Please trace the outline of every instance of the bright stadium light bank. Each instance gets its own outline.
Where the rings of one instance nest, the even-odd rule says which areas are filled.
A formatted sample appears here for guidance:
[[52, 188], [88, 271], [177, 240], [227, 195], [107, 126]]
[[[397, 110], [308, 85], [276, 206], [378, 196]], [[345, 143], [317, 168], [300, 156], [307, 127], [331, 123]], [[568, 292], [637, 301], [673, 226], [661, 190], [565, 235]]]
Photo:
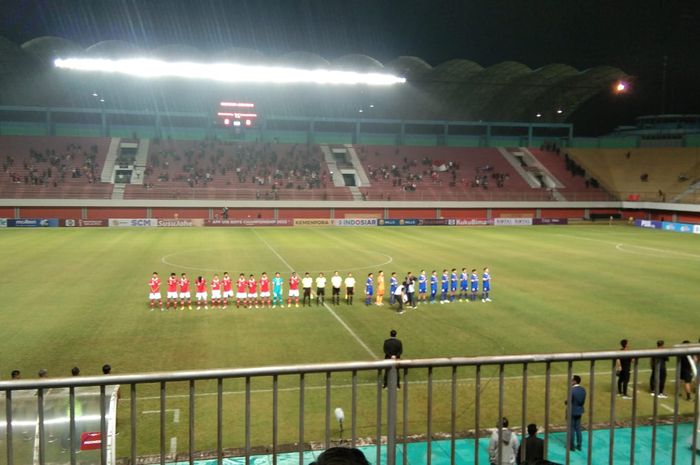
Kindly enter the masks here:
[[59, 58], [54, 61], [55, 67], [72, 70], [117, 73], [146, 78], [154, 78], [173, 77], [208, 80], [236, 83], [268, 83], [291, 84], [305, 83], [318, 84], [386, 86], [405, 83], [405, 78], [383, 73], [366, 73], [321, 69], [310, 70], [271, 66], [255, 66], [230, 63], [214, 63], [210, 64], [189, 62], [168, 62], [160, 60], [144, 58], [124, 59], [109, 59]]

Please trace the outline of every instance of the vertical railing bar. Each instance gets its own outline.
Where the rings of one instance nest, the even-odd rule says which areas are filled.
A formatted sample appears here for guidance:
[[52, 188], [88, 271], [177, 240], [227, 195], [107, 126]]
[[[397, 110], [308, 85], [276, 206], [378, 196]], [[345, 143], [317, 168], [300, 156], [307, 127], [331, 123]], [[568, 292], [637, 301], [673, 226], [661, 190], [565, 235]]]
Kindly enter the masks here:
[[12, 391], [8, 389], [5, 391], [6, 401], [5, 409], [6, 421], [6, 449], [7, 465], [13, 465], [14, 462], [13, 457], [13, 428], [12, 424], [13, 420], [12, 409]]
[[636, 436], [637, 411], [638, 399], [638, 359], [637, 358], [633, 359], [633, 365], [632, 410], [630, 442], [630, 465], [634, 465]]
[[653, 402], [652, 432], [652, 439], [650, 459], [650, 465], [655, 465], [656, 453], [657, 424], [658, 418], [658, 400], [660, 392], [660, 381], [661, 375], [660, 371], [661, 363], [661, 358], [652, 358], [652, 363], [655, 368], [653, 372], [652, 386]]
[[248, 465], [250, 464], [251, 445], [251, 377], [246, 375], [245, 380], [245, 464]]
[[450, 455], [450, 464], [454, 465], [456, 456], [456, 422], [457, 400], [457, 366], [452, 366], [451, 393], [451, 414], [450, 423], [451, 427], [450, 436], [451, 440]]
[[695, 380], [695, 401], [694, 416], [691, 430], [692, 432], [691, 446], [692, 456], [692, 460], [691, 465], [696, 465], [697, 461], [698, 435], [697, 428], [700, 423], [700, 376], [696, 375]]
[[[610, 403], [610, 416], [609, 447], [609, 465], [614, 465], [613, 461], [614, 459], [614, 449], [616, 426], [616, 413], [615, 409], [616, 393], [616, 360], [613, 358], [611, 368], [611, 380]], [[593, 409], [589, 408], [589, 412]]]
[[304, 445], [304, 441], [305, 411], [305, 374], [300, 372], [299, 383], [299, 441], [298, 448], [299, 460], [299, 464], [303, 464]]
[[573, 419], [572, 410], [572, 384], [573, 370], [572, 363], [570, 360], [567, 364], [567, 393], [566, 422], [567, 430], [566, 437], [565, 460], [566, 465], [570, 465], [570, 460], [571, 444], [573, 440], [572, 431], [572, 423]]
[[69, 416], [70, 414], [69, 423], [69, 430], [70, 438], [69, 442], [71, 450], [70, 451], [70, 455], [71, 465], [76, 465], [77, 457], [75, 445], [76, 436], [75, 413], [75, 387], [71, 386], [69, 389]]
[[502, 421], [504, 414], [504, 369], [505, 367], [503, 363], [499, 363], [499, 378], [498, 401], [498, 420], [497, 418], [498, 438], [496, 452], [496, 463], [500, 464], [502, 463], [503, 447], [501, 446], [503, 439], [503, 432], [504, 424], [503, 426]]
[[376, 381], [377, 385], [376, 426], [376, 464], [379, 465], [381, 464], [381, 433], [382, 429], [381, 425], [382, 421], [382, 391], [383, 383], [382, 370], [377, 370], [377, 379]]
[[[523, 362], [522, 387], [521, 414], [521, 439], [523, 442], [526, 437], [527, 414], [527, 410], [528, 380], [528, 364]], [[525, 456], [525, 447], [522, 447], [520, 461], [524, 462]]]
[[[45, 436], [44, 413], [44, 388], [38, 388], [37, 393], [38, 430], [39, 450], [39, 465], [44, 465], [46, 461], [45, 452]], [[104, 462], [101, 464], [104, 465]]]
[[273, 402], [272, 425], [273, 430], [272, 433], [272, 459], [273, 465], [277, 465], [277, 454], [278, 432], [278, 375], [273, 375]]
[[426, 464], [431, 465], [432, 461], [432, 408], [433, 400], [432, 396], [433, 392], [433, 368], [431, 365], [428, 369], [427, 400], [427, 457]]
[[547, 361], [545, 368], [545, 398], [544, 435], [544, 454], [545, 458], [548, 454], [549, 436], [550, 401], [551, 389], [551, 362]]
[[[100, 456], [102, 465], [107, 465], [107, 446], [108, 442], [106, 421], [107, 419], [106, 390], [106, 385], [100, 385], [100, 421], [101, 443], [101, 452]], [[114, 443], [112, 446], [115, 447]]]
[[357, 370], [353, 370], [352, 375], [352, 390], [351, 395], [352, 399], [351, 404], [351, 447], [356, 447], [357, 439], [357, 374]]
[[194, 452], [193, 454], [195, 439], [195, 380], [191, 379], [189, 382], [189, 399], [188, 438], [188, 460], [190, 465], [194, 465]]
[[408, 419], [409, 415], [408, 398], [408, 391], [409, 387], [408, 378], [408, 368], [404, 368], [403, 373], [403, 438], [402, 451], [403, 455], [402, 459], [403, 465], [408, 465]]
[[673, 424], [672, 429], [672, 446], [671, 465], [676, 465], [678, 426], [679, 405], [680, 383], [681, 357], [677, 357], [676, 361], [675, 380], [674, 397]]
[[330, 424], [331, 412], [331, 372], [327, 370], [326, 374], [325, 397], [325, 447], [327, 450], [330, 446], [330, 442], [331, 430]]
[[[136, 464], [137, 456], [136, 444], [137, 432], [137, 414], [136, 407], [137, 409], [136, 396], [136, 384], [131, 382], [130, 387], [130, 456], [132, 464]], [[72, 420], [72, 428], [71, 439], [72, 441], [75, 435], [74, 412], [74, 404], [71, 408]]]
[[387, 465], [396, 465], [396, 432], [397, 410], [397, 397], [398, 375], [398, 369], [395, 364], [388, 369], [387, 386], [388, 391], [387, 402], [387, 430], [386, 453], [386, 461]]
[[593, 445], [594, 437], [593, 433], [594, 417], [595, 393], [595, 360], [591, 360], [589, 370], [589, 384], [588, 407], [588, 426], [587, 465], [592, 465]]
[[223, 461], [223, 378], [217, 378], [217, 464], [222, 465]]
[[479, 447], [480, 425], [480, 414], [481, 392], [481, 365], [476, 365], [475, 368], [475, 424], [474, 451], [474, 465], [479, 465]]
[[166, 425], [166, 384], [163, 380], [160, 383], [160, 464], [163, 465], [165, 464], [165, 447]]

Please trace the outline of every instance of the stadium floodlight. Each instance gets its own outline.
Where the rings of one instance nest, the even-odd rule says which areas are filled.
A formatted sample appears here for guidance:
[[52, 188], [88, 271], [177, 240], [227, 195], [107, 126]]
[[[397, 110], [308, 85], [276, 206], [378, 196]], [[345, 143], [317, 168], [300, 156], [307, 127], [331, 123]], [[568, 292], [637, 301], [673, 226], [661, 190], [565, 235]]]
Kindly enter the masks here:
[[624, 81], [619, 81], [615, 84], [614, 89], [616, 93], [625, 93], [628, 89], [628, 83]]
[[406, 82], [405, 78], [383, 73], [367, 73], [322, 69], [304, 69], [273, 66], [255, 66], [230, 63], [218, 63], [170, 62], [147, 58], [115, 59], [58, 58], [53, 63], [58, 68], [74, 70], [122, 74], [145, 78], [156, 78], [173, 77], [209, 80], [234, 83], [268, 83], [291, 84], [301, 83], [320, 84], [387, 86]]

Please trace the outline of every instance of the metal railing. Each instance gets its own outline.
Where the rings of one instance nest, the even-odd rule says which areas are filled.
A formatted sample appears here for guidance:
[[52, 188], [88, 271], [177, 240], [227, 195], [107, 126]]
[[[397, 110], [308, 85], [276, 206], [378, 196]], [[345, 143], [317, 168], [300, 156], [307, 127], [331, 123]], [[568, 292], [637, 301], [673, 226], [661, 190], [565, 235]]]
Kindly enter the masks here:
[[[457, 461], [456, 440], [461, 437], [474, 438], [474, 464], [485, 463], [480, 455], [479, 438], [485, 437], [484, 426], [496, 426], [495, 420], [510, 412], [520, 412], [520, 436], [524, 437], [526, 424], [534, 417], [541, 418], [544, 431], [545, 451], [552, 448], [551, 433], [566, 430], [565, 463], [570, 463], [571, 413], [559, 424], [554, 420], [552, 399], [571, 399], [571, 378], [574, 373], [582, 373], [589, 397], [586, 401], [587, 463], [591, 465], [595, 447], [593, 430], [609, 429], [608, 463], [612, 465], [615, 448], [615, 430], [621, 420], [630, 427], [629, 464], [635, 464], [636, 431], [642, 420], [653, 428], [649, 464], [655, 465], [657, 425], [671, 423], [673, 430], [671, 465], [677, 464], [678, 425], [693, 420], [692, 450], [697, 450], [698, 400], [698, 376], [694, 380], [695, 401], [686, 405], [684, 414], [679, 404], [681, 357], [700, 357], [700, 345], [686, 345], [680, 348], [651, 350], [522, 355], [486, 357], [334, 363], [219, 370], [188, 371], [38, 380], [0, 381], [0, 391], [4, 391], [4, 439], [7, 465], [24, 465], [28, 461], [14, 456], [16, 401], [21, 393], [31, 392], [37, 411], [36, 447], [41, 452], [31, 461], [40, 465], [47, 463], [45, 421], [45, 395], [58, 388], [68, 389], [66, 420], [70, 426], [70, 465], [76, 465], [76, 424], [80, 415], [76, 410], [76, 390], [99, 387], [99, 431], [103, 440], [108, 436], [109, 386], [120, 385], [128, 405], [121, 417], [129, 433], [117, 437], [126, 445], [116, 453], [125, 463], [138, 464], [137, 441], [151, 429], [139, 427], [138, 410], [140, 403], [158, 401], [158, 408], [153, 412], [159, 415], [156, 461], [162, 464], [178, 459], [166, 451], [166, 418], [169, 404], [182, 401], [187, 411], [187, 454], [180, 457], [191, 464], [203, 456], [195, 442], [200, 427], [216, 434], [214, 454], [220, 465], [233, 439], [224, 436], [224, 427], [232, 420], [224, 406], [224, 382], [242, 381], [242, 446], [238, 452], [249, 464], [253, 454], [259, 451], [252, 433], [252, 406], [262, 394], [272, 404], [264, 413], [271, 421], [271, 442], [265, 449], [275, 465], [281, 452], [297, 451], [300, 465], [304, 463], [304, 453], [311, 448], [306, 441], [315, 440], [325, 449], [337, 443], [332, 434], [332, 389], [344, 389], [336, 398], [350, 402], [350, 436], [346, 443], [353, 447], [366, 442], [358, 431], [371, 432], [376, 449], [375, 463], [408, 464], [408, 443], [417, 440], [427, 441], [424, 463], [431, 465], [433, 442], [439, 437], [450, 439], [450, 464]], [[664, 404], [670, 413], [662, 417], [659, 410], [660, 396], [653, 396], [650, 406], [642, 407], [644, 391], [639, 386], [641, 360], [653, 360], [658, 374], [663, 357], [675, 359], [675, 384], [672, 409]], [[627, 417], [618, 414], [615, 359], [632, 359], [631, 406]], [[295, 445], [284, 447], [280, 443], [279, 422], [282, 409], [285, 417], [296, 416]], [[197, 420], [197, 397], [201, 395], [214, 396], [216, 403], [203, 427]], [[323, 425], [309, 435], [305, 430], [307, 412], [312, 407], [311, 416], [323, 417]], [[372, 402], [377, 421], [369, 420], [368, 426], [359, 424], [360, 411]], [[271, 389], [253, 390], [253, 384], [266, 379], [271, 382]], [[102, 465], [109, 464], [107, 448], [103, 446], [98, 457]], [[147, 391], [157, 386], [157, 396], [138, 398], [137, 393]], [[201, 385], [216, 384], [215, 392], [201, 392]], [[610, 400], [606, 409], [597, 399], [607, 393]], [[313, 395], [318, 394], [319, 403], [307, 402]], [[518, 387], [521, 392], [520, 401], [513, 400]], [[359, 395], [365, 387], [375, 394]], [[553, 386], [552, 381], [564, 376], [565, 380]], [[536, 399], [542, 400], [541, 408], [533, 407]], [[349, 376], [350, 384], [336, 384]], [[653, 388], [660, 391], [658, 375]], [[697, 454], [693, 453], [691, 465], [697, 463]], [[387, 382], [386, 396], [383, 387], [385, 374]], [[495, 460], [500, 463], [500, 446]], [[498, 429], [499, 444], [503, 432]], [[603, 365], [602, 373], [595, 368]]]

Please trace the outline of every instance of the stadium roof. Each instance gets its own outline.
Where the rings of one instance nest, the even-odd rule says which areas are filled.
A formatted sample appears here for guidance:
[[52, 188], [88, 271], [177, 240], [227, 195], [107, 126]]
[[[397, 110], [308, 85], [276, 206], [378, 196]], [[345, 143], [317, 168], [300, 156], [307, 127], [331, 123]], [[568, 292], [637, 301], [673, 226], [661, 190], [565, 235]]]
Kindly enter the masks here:
[[[515, 61], [502, 62], [486, 67], [466, 59], [454, 59], [432, 66], [419, 57], [402, 56], [384, 63], [368, 55], [350, 54], [330, 60], [314, 53], [299, 51], [271, 57], [253, 49], [232, 47], [211, 55], [188, 45], [171, 44], [148, 50], [129, 42], [113, 40], [102, 41], [85, 48], [67, 39], [47, 36], [33, 39], [19, 46], [0, 37], [0, 104], [25, 105], [82, 106], [95, 104], [90, 98], [93, 88], [105, 96], [105, 105], [116, 108], [141, 109], [146, 105], [164, 110], [191, 111], [211, 108], [217, 99], [244, 98], [255, 101], [264, 113], [285, 116], [356, 117], [360, 109], [372, 107], [373, 112], [364, 112], [363, 117], [419, 119], [562, 122], [568, 120], [578, 107], [626, 75], [621, 69], [603, 66], [580, 71], [566, 64], [552, 64], [535, 69]], [[74, 74], [51, 67], [55, 57], [119, 58], [149, 56], [170, 60], [205, 61], [236, 61], [248, 64], [274, 64], [304, 68], [326, 68], [372, 72], [391, 72], [407, 77], [408, 83], [398, 88], [379, 90], [360, 88], [311, 89], [300, 87], [270, 89], [259, 86], [202, 85], [192, 81], [145, 82], [135, 79], [105, 75]]]

